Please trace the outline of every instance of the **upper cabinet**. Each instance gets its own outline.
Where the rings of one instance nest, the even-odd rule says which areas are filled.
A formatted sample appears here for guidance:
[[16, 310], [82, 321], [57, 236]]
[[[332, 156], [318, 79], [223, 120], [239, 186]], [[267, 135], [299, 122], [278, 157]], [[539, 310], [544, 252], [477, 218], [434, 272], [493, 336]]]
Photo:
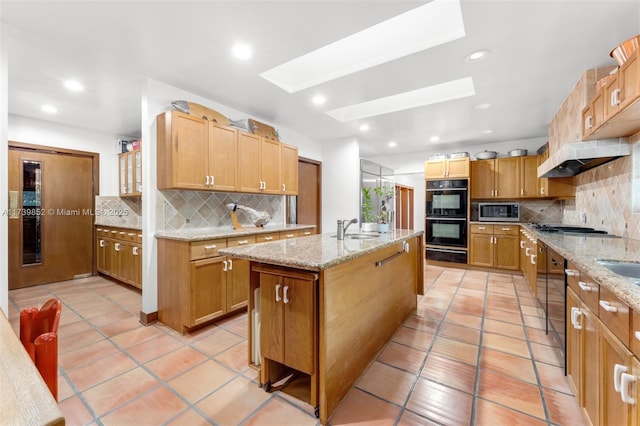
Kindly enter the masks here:
[[273, 140], [225, 126], [191, 115], [173, 110], [157, 116], [158, 168], [158, 189], [176, 189], [274, 194], [297, 194], [297, 149]]
[[122, 197], [140, 197], [142, 194], [142, 153], [140, 149], [133, 151], [119, 154], [119, 195]]
[[582, 136], [583, 140], [599, 139], [630, 136], [640, 131], [640, 61], [637, 50], [618, 70], [615, 74], [608, 77], [605, 84], [597, 88], [595, 94], [589, 100], [582, 113]]
[[439, 160], [427, 160], [425, 163], [425, 179], [461, 178], [468, 178], [470, 174], [470, 162], [468, 157], [462, 157], [460, 158], [455, 158]]

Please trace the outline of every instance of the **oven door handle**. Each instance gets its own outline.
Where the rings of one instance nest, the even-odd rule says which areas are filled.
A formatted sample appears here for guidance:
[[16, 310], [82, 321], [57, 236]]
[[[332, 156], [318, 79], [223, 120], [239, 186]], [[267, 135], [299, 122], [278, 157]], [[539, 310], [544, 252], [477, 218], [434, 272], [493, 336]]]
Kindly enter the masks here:
[[458, 218], [442, 217], [438, 217], [428, 216], [427, 215], [426, 220], [432, 220], [459, 221], [467, 221], [467, 218]]

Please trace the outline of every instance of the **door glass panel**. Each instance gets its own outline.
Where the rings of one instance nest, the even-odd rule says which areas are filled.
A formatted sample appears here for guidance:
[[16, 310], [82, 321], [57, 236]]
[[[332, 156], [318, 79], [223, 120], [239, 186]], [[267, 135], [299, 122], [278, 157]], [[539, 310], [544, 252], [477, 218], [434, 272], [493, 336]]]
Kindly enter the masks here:
[[23, 207], [22, 234], [23, 265], [37, 264], [42, 262], [41, 255], [41, 211], [42, 207], [41, 176], [41, 163], [37, 161], [33, 161], [23, 160], [23, 186], [22, 190], [23, 198], [22, 203]]
[[128, 154], [126, 155], [127, 163], [127, 183], [126, 187], [127, 189], [126, 193], [130, 193], [134, 191], [133, 178], [133, 158], [132, 154]]
[[141, 158], [141, 152], [136, 150], [135, 155], [135, 167], [136, 187], [135, 192], [139, 192], [138, 193], [142, 192], [142, 184], [141, 163], [142, 163]]

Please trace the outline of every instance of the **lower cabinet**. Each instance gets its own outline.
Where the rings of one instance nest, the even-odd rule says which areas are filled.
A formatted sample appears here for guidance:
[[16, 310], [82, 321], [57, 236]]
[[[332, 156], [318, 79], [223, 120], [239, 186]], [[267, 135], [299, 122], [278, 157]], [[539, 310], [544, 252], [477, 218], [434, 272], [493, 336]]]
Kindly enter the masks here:
[[485, 225], [473, 224], [470, 227], [470, 256], [469, 265], [512, 270], [518, 270], [520, 266], [519, 241], [519, 225], [495, 225], [487, 224]]
[[97, 226], [96, 231], [96, 268], [98, 272], [107, 275], [124, 283], [129, 284], [141, 289], [142, 287], [142, 265], [141, 261], [142, 257], [142, 237], [139, 230]]

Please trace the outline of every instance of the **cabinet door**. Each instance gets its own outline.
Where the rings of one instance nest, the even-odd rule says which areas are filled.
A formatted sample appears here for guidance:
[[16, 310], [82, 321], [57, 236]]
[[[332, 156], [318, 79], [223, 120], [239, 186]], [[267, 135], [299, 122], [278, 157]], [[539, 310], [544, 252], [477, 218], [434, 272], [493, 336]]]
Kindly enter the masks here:
[[223, 191], [235, 191], [237, 188], [237, 172], [238, 158], [237, 131], [231, 128], [220, 126], [210, 122], [209, 127], [209, 139], [210, 143], [208, 165], [208, 173], [211, 178], [211, 189]]
[[599, 416], [600, 392], [599, 388], [600, 360], [598, 348], [600, 336], [597, 316], [582, 303], [580, 309], [583, 315], [581, 335], [582, 333], [582, 338], [580, 351], [581, 387], [579, 392], [583, 396], [581, 400], [585, 411], [595, 425]]
[[309, 374], [315, 373], [314, 350], [314, 324], [315, 312], [314, 281], [286, 278], [283, 290], [283, 304], [284, 308], [285, 364], [299, 371]]
[[100, 237], [98, 237], [96, 247], [96, 267], [98, 271], [106, 274], [110, 274], [111, 260], [111, 253], [112, 249], [111, 244], [111, 240]]
[[281, 144], [281, 171], [282, 193], [289, 195], [297, 195], [298, 191], [298, 148], [285, 144]]
[[139, 244], [134, 244], [131, 249], [132, 251], [132, 261], [131, 266], [132, 270], [131, 275], [131, 282], [136, 288], [142, 289], [142, 246]]
[[494, 173], [495, 162], [492, 158], [491, 160], [478, 160], [471, 162], [471, 176], [470, 180], [471, 192], [471, 198], [484, 199], [493, 198], [495, 186]]
[[260, 166], [261, 174], [261, 180], [263, 184], [262, 192], [274, 194], [282, 194], [281, 177], [281, 152], [280, 142], [271, 139], [261, 138]]
[[261, 137], [243, 132], [238, 132], [238, 158], [237, 162], [238, 180], [238, 191], [243, 192], [260, 192], [261, 183], [260, 166], [260, 149]]
[[142, 154], [140, 150], [136, 150], [138, 151], [134, 151], [134, 166], [135, 186], [133, 191], [137, 195], [142, 195], [142, 157], [141, 159]]
[[226, 301], [226, 291], [224, 265], [225, 257], [215, 257], [206, 259], [190, 262], [189, 287], [189, 315], [187, 327], [191, 327], [205, 322], [220, 316], [225, 313]]
[[284, 279], [280, 276], [264, 273], [260, 275], [260, 348], [262, 356], [280, 363], [284, 363], [284, 313], [282, 307], [282, 293], [284, 285]]
[[520, 162], [520, 158], [516, 157], [511, 158], [500, 158], [495, 160], [495, 197], [502, 198], [518, 198], [520, 195], [520, 172], [519, 168]]
[[446, 178], [468, 178], [470, 174], [470, 162], [468, 156], [463, 158], [450, 159], [446, 161], [447, 165]]
[[507, 235], [496, 235], [494, 238], [494, 267], [503, 269], [516, 270], [519, 268], [519, 239], [517, 236]]
[[521, 182], [520, 198], [536, 198], [538, 195], [538, 179], [537, 174], [538, 160], [538, 156], [526, 156], [520, 158], [520, 165], [521, 172], [520, 174]]
[[628, 60], [620, 67], [618, 79], [618, 84], [621, 91], [621, 96], [620, 109], [624, 109], [629, 105], [637, 100], [640, 96], [640, 61], [637, 53], [628, 58]]
[[568, 380], [578, 400], [579, 406], [583, 406], [584, 394], [580, 391], [581, 387], [581, 348], [582, 340], [581, 338], [583, 326], [583, 316], [580, 310], [580, 301], [577, 295], [571, 289], [567, 289], [566, 308], [566, 322], [567, 326], [566, 343], [566, 372]]
[[127, 196], [127, 154], [123, 153], [119, 154], [118, 153], [119, 169], [119, 196]]
[[125, 154], [126, 158], [127, 175], [126, 182], [127, 194], [132, 195], [134, 192], [134, 178], [135, 174], [134, 165], [134, 152], [129, 152]]
[[[208, 121], [194, 116], [172, 111], [171, 141], [171, 170], [164, 171], [159, 169], [157, 173], [171, 173], [171, 187], [178, 189], [194, 189], [198, 190], [209, 189], [207, 185], [209, 149]], [[159, 189], [164, 189], [159, 185]]]
[[250, 263], [248, 260], [242, 259], [227, 258], [227, 278], [226, 282], [227, 290], [227, 312], [229, 312], [243, 307], [247, 305], [249, 293], [250, 269]]
[[119, 264], [118, 275], [120, 280], [128, 284], [133, 284], [135, 277], [133, 261], [133, 257], [132, 248], [131, 244], [123, 242], [119, 242], [119, 249], [118, 253], [119, 259]]
[[601, 403], [601, 424], [622, 426], [631, 424], [631, 410], [632, 406], [622, 401], [620, 392], [615, 390], [619, 386], [620, 376], [615, 374], [617, 368], [625, 368], [627, 373], [631, 373], [632, 366], [631, 365], [632, 355], [616, 337], [604, 326], [604, 325], [600, 325], [600, 348], [601, 374], [600, 387], [601, 393], [600, 397]]
[[615, 77], [610, 80], [605, 86], [603, 90], [604, 96], [604, 120], [607, 121], [618, 112], [619, 108], [619, 101], [621, 98], [621, 89], [618, 84], [619, 73], [616, 73]]
[[429, 160], [425, 162], [425, 179], [441, 179], [446, 177], [446, 164], [445, 160]]
[[469, 264], [478, 266], [493, 267], [493, 253], [492, 246], [493, 234], [477, 234], [471, 233], [470, 236], [469, 246], [470, 254]]

